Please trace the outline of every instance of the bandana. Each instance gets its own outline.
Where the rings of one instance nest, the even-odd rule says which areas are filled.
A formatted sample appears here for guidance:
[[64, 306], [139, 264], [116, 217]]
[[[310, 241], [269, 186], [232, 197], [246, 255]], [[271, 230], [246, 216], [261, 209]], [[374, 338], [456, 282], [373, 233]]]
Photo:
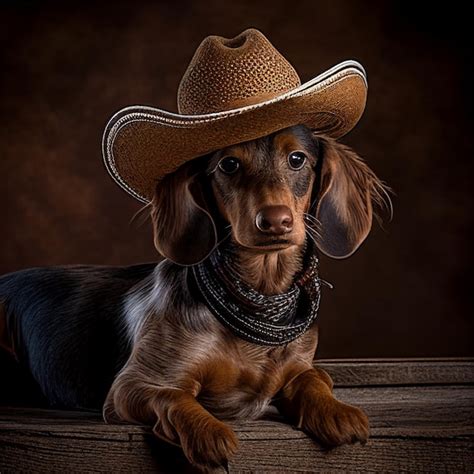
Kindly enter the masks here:
[[318, 259], [311, 243], [305, 250], [303, 269], [297, 276], [288, 291], [274, 295], [265, 295], [258, 292], [242, 281], [236, 267], [235, 247], [228, 245], [223, 248], [217, 247], [208, 258], [192, 267], [197, 286], [207, 306], [217, 319], [239, 337], [256, 344], [267, 346], [285, 345], [301, 336], [311, 325], [317, 316], [319, 307], [322, 281], [318, 275]]

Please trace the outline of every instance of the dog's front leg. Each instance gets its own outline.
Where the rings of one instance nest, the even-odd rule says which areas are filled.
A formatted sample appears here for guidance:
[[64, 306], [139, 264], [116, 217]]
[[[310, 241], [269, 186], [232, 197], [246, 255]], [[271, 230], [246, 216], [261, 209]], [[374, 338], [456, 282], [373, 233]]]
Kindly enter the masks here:
[[238, 442], [236, 436], [230, 427], [210, 414], [196, 399], [193, 395], [182, 390], [172, 389], [160, 389], [154, 404], [155, 411], [159, 417], [154, 428], [155, 435], [162, 437], [163, 433], [167, 438], [170, 427], [176, 433], [186, 457], [194, 464], [205, 467], [215, 467], [224, 465], [231, 456], [236, 453]]
[[160, 388], [147, 383], [141, 383], [133, 379], [126, 382], [119, 378], [114, 384], [108, 396], [104, 406], [104, 418], [110, 422], [122, 420], [143, 423], [152, 425], [154, 434], [158, 437], [173, 444], [180, 445], [189, 461], [193, 464], [205, 468], [221, 466], [227, 462], [237, 450], [238, 442], [236, 435], [230, 427], [216, 418], [201, 405], [192, 393], [176, 388]]
[[360, 409], [336, 400], [332, 392], [333, 383], [329, 375], [322, 369], [295, 365], [287, 374], [286, 383], [275, 399], [275, 404], [282, 414], [298, 427], [310, 435], [316, 437], [325, 447], [331, 447], [347, 443], [352, 443], [356, 441], [365, 442], [369, 435], [369, 425], [367, 415]]

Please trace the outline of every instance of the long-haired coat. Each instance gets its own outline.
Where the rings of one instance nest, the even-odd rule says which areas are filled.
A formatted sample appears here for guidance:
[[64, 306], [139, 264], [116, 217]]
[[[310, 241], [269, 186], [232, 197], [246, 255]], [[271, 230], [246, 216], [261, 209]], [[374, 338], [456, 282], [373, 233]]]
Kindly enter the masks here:
[[353, 151], [329, 138], [315, 134], [305, 126], [299, 125], [192, 160], [163, 179], [158, 185], [150, 207], [156, 247], [166, 258], [159, 263], [124, 267], [74, 266], [30, 269], [3, 276], [0, 280], [0, 344], [28, 369], [51, 404], [66, 407], [102, 408], [106, 422], [127, 421], [149, 424], [158, 438], [181, 445], [188, 460], [202, 467], [222, 465], [237, 449], [237, 437], [223, 419], [258, 418], [271, 403], [291, 422], [327, 446], [367, 440], [369, 423], [362, 410], [337, 401], [332, 394], [332, 381], [326, 372], [312, 366], [318, 339], [316, 323], [299, 338], [283, 346], [272, 347], [253, 344], [238, 337], [213, 316], [199, 295], [189, 266], [207, 257], [213, 248], [217, 231], [219, 246], [231, 242], [238, 247], [236, 262], [242, 280], [264, 295], [286, 292], [302, 265], [302, 254], [306, 239], [312, 239], [323, 253], [338, 259], [352, 254], [367, 236], [372, 225], [373, 205], [383, 203], [384, 185]]

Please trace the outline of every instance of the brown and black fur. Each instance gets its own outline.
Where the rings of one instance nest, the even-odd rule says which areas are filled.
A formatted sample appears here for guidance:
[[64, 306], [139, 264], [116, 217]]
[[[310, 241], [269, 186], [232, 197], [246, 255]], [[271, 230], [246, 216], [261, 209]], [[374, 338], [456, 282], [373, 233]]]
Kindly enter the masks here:
[[[158, 183], [151, 208], [156, 248], [167, 258], [158, 264], [118, 269], [64, 268], [8, 275], [0, 279], [0, 295], [6, 327], [0, 341], [26, 363], [50, 401], [67, 406], [101, 406], [107, 422], [128, 421], [150, 424], [157, 437], [181, 446], [189, 461], [204, 468], [224, 464], [237, 450], [237, 439], [225, 419], [258, 418], [269, 404], [275, 405], [288, 420], [328, 446], [368, 439], [368, 419], [360, 409], [341, 403], [332, 396], [332, 381], [325, 372], [312, 366], [318, 339], [316, 324], [300, 338], [282, 347], [257, 346], [234, 335], [211, 314], [198, 293], [189, 266], [205, 258], [217, 246], [232, 241], [238, 248], [236, 263], [242, 280], [266, 295], [286, 291], [301, 268], [305, 240], [311, 237], [322, 252], [338, 259], [352, 254], [366, 237], [372, 225], [372, 205], [383, 203], [384, 186], [356, 154], [328, 137], [318, 136], [304, 126], [296, 126], [253, 141], [228, 147], [188, 163]], [[262, 209], [282, 209], [291, 215], [291, 226], [275, 233], [263, 232], [255, 223]], [[218, 162], [228, 155], [240, 160], [239, 172], [229, 175], [222, 172]], [[114, 355], [96, 368], [93, 341], [101, 342]], [[304, 167], [297, 171], [289, 168], [287, 156], [298, 149], [308, 157]], [[71, 345], [82, 355], [74, 358], [67, 348]], [[71, 369], [81, 375], [78, 381], [70, 373]], [[46, 350], [43, 338], [53, 346]]]

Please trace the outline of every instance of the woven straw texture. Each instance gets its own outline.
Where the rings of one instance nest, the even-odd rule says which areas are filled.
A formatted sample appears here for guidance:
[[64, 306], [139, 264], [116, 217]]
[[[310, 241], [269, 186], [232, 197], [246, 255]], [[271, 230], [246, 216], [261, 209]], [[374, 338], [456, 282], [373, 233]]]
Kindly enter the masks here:
[[249, 29], [232, 39], [210, 35], [199, 45], [180, 83], [177, 96], [179, 115], [155, 108], [138, 106], [126, 108], [115, 114], [109, 122], [104, 133], [103, 150], [106, 167], [118, 184], [133, 196], [145, 203], [152, 198], [156, 185], [165, 174], [170, 173], [189, 160], [232, 144], [254, 139], [298, 123], [305, 124], [314, 130], [337, 138], [352, 130], [362, 114], [366, 103], [367, 86], [364, 73], [356, 67], [346, 67], [336, 68], [301, 86], [299, 77], [289, 62], [277, 51], [259, 30]]
[[301, 84], [298, 75], [291, 65], [271, 44], [262, 33], [254, 29], [249, 29], [234, 38], [229, 40], [218, 36], [210, 36], [205, 39], [198, 48], [181, 81], [178, 91], [178, 109], [181, 114], [204, 114], [226, 110], [256, 103], [271, 98], [295, 88]]

